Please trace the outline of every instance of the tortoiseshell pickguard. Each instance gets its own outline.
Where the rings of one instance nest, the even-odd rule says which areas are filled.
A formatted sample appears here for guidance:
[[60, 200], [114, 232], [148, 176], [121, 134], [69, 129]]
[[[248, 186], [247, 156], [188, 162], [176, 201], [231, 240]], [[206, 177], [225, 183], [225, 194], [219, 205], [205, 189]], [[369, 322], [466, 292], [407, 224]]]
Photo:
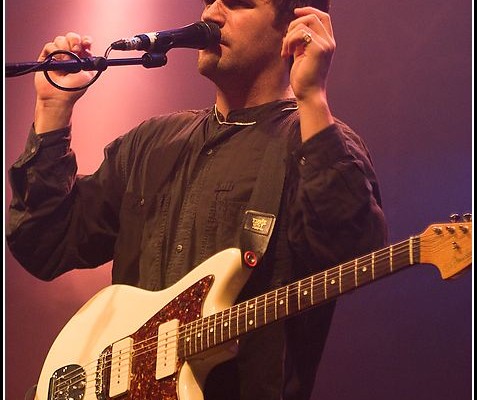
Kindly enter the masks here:
[[[178, 400], [177, 387], [177, 377], [184, 360], [178, 358], [176, 372], [165, 378], [156, 381], [157, 334], [159, 326], [168, 321], [175, 319], [179, 320], [180, 326], [200, 318], [202, 311], [202, 305], [213, 283], [213, 274], [203, 278], [176, 297], [160, 310], [137, 331], [129, 336], [134, 340], [134, 347], [132, 361], [132, 371], [129, 391], [123, 395], [114, 397], [115, 400], [144, 400], [149, 399], [172, 400]], [[105, 349], [100, 357], [104, 362], [98, 364], [98, 368], [96, 380], [96, 390], [97, 398], [101, 400], [113, 399], [108, 395], [111, 369], [110, 365], [112, 345]], [[101, 364], [106, 366], [100, 368]]]

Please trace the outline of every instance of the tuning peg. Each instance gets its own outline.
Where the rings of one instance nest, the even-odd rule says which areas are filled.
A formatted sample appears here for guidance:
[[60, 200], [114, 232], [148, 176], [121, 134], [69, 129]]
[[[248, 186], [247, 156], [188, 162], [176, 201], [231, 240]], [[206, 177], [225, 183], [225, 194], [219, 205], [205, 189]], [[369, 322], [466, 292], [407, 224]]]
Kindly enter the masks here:
[[465, 222], [471, 222], [472, 220], [472, 214], [470, 213], [464, 213], [462, 217]]
[[455, 223], [460, 221], [461, 220], [461, 216], [458, 214], [451, 214], [450, 217], [449, 216], [451, 222]]

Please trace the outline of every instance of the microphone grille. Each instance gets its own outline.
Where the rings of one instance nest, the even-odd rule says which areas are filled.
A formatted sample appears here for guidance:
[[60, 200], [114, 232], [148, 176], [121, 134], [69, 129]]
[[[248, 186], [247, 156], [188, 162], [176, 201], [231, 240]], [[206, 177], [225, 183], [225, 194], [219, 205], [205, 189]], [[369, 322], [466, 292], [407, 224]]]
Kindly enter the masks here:
[[208, 46], [213, 46], [219, 44], [221, 37], [221, 33], [218, 24], [211, 22], [201, 22], [207, 29], [209, 34], [208, 35], [207, 42], [208, 40]]

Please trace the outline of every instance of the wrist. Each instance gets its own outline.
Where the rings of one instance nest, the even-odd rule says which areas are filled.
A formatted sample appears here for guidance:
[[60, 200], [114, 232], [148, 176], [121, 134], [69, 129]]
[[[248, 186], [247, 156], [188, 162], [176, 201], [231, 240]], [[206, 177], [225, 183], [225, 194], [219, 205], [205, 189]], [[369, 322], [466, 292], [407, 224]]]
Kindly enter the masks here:
[[334, 119], [329, 108], [325, 92], [319, 92], [305, 98], [297, 99], [297, 103], [300, 117], [300, 123], [302, 139], [303, 142], [307, 140], [316, 134], [322, 131], [334, 123]]
[[35, 131], [38, 134], [64, 128], [70, 125], [73, 111], [73, 106], [66, 102], [37, 100], [35, 108], [35, 117], [34, 121]]

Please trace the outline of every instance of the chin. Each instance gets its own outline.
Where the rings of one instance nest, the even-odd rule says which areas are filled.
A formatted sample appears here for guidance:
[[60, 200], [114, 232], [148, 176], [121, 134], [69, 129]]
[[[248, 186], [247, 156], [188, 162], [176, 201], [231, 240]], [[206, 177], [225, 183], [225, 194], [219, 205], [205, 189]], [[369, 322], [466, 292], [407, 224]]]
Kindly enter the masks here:
[[197, 64], [199, 73], [207, 77], [211, 77], [216, 73], [218, 69], [219, 57], [218, 55], [212, 53], [208, 53], [200, 52], [199, 55]]

